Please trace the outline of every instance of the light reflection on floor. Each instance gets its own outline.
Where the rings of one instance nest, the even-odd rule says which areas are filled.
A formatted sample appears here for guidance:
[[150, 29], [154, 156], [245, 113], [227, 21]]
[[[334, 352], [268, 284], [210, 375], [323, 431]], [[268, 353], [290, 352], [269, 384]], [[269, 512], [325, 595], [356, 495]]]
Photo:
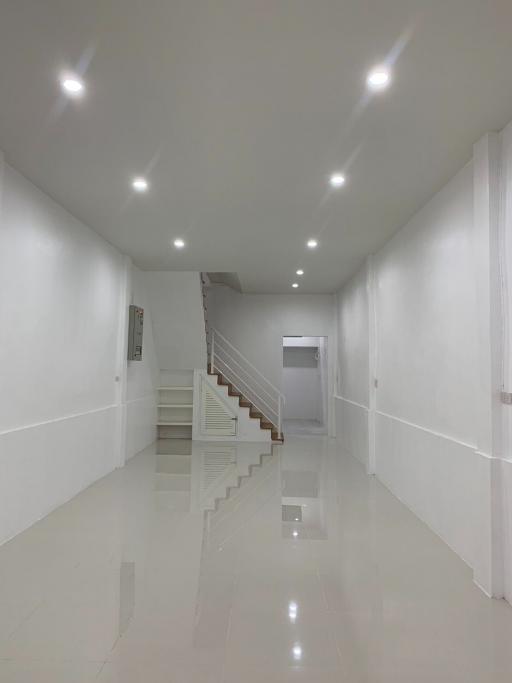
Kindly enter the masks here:
[[512, 676], [512, 609], [503, 602], [490, 601], [473, 585], [470, 570], [436, 537], [373, 478], [368, 478], [355, 460], [341, 458], [335, 442], [324, 437], [288, 437], [283, 446], [218, 444], [161, 441], [0, 549], [0, 682], [5, 683], [236, 683], [307, 681], [311, 683], [463, 682], [482, 683], [508, 682]]

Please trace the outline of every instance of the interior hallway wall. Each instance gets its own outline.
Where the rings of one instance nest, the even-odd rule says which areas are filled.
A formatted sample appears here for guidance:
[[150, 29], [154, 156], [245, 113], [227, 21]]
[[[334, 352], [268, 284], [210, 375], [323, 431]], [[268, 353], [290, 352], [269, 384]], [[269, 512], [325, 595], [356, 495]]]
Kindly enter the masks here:
[[501, 134], [489, 133], [474, 146], [473, 159], [374, 256], [368, 258], [364, 268], [338, 292], [338, 434], [342, 447], [360, 460], [472, 567], [475, 581], [487, 594], [512, 600], [512, 408], [500, 402], [500, 391], [512, 392], [512, 303], [508, 287], [512, 274], [512, 123]]
[[130, 304], [144, 308], [143, 346], [142, 361], [127, 361], [126, 416], [126, 444], [125, 451], [127, 460], [155, 441], [157, 434], [156, 388], [159, 384], [159, 369], [154, 340], [151, 308], [144, 281], [144, 273], [132, 265], [130, 273]]
[[[334, 313], [334, 297], [330, 295], [309, 295], [293, 294], [273, 295], [241, 294], [228, 287], [216, 286], [210, 289], [208, 301], [211, 325], [219, 330], [232, 343], [278, 388], [283, 390], [282, 337], [299, 335], [328, 337], [329, 388], [328, 395], [332, 396], [334, 392], [333, 382], [336, 351]], [[328, 423], [330, 427], [333, 421], [329, 415]]]
[[367, 281], [368, 275], [367, 263], [345, 286], [337, 295], [337, 305], [338, 344], [337, 353], [337, 380], [335, 404], [336, 424], [336, 434], [340, 436], [341, 445], [345, 453], [352, 455], [362, 462], [368, 472], [370, 468], [369, 459], [369, 430], [368, 426], [369, 392], [369, 307]]
[[[0, 543], [15, 535], [124, 462], [127, 430], [130, 439], [141, 427], [145, 435], [137, 445], [151, 438], [149, 425], [140, 423], [139, 414], [125, 405], [126, 398], [134, 404], [142, 395], [149, 396], [151, 382], [145, 368], [127, 370], [126, 353], [127, 307], [130, 300], [130, 261], [91, 230], [72, 216], [5, 163], [0, 154], [0, 295], [2, 314], [0, 335]], [[137, 275], [135, 275], [134, 298], [141, 298]], [[145, 351], [151, 354], [150, 333]]]
[[206, 369], [206, 337], [200, 276], [199, 272], [177, 271], [145, 271], [142, 276], [151, 309], [156, 352], [160, 369], [173, 371], [201, 369]]
[[[375, 468], [377, 476], [473, 567], [476, 561], [477, 545], [474, 532], [481, 484], [475, 420], [478, 356], [477, 352], [476, 297], [473, 261], [473, 165], [468, 164], [343, 288], [338, 297], [340, 398], [338, 402], [339, 432], [343, 446], [368, 466], [370, 457], [369, 415], [373, 379], [379, 383], [375, 393]], [[375, 378], [372, 373], [370, 286], [374, 297], [376, 325], [375, 334]], [[368, 268], [372, 268], [373, 286], [370, 281]]]
[[476, 319], [477, 315], [473, 257], [473, 175], [470, 163], [375, 256], [375, 291], [378, 388], [376, 394], [376, 470], [378, 477], [452, 546], [471, 566], [475, 565], [477, 549], [474, 536], [476, 505], [479, 494], [479, 464], [477, 455], [476, 408], [477, 371], [478, 365]]
[[[500, 237], [497, 250], [500, 263], [499, 279], [504, 292], [499, 294], [503, 305], [502, 316], [503, 347], [502, 351], [503, 367], [503, 390], [512, 393], [512, 237], [512, 121], [501, 133], [499, 139], [499, 151], [500, 171], [499, 176], [500, 228]], [[501, 445], [501, 457], [497, 479], [499, 484], [501, 503], [501, 517], [498, 529], [503, 534], [504, 596], [512, 604], [512, 406], [500, 404], [500, 425], [503, 431], [503, 437]]]
[[323, 407], [322, 384], [319, 343], [321, 338], [307, 338], [305, 344], [297, 345], [293, 342], [303, 340], [286, 338], [283, 343], [283, 393], [285, 397], [284, 419], [315, 420], [323, 424]]

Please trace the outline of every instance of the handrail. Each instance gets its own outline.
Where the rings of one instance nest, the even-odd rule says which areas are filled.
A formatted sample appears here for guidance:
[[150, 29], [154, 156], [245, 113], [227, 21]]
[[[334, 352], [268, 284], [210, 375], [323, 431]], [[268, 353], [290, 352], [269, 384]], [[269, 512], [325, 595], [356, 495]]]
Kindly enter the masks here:
[[[229, 359], [230, 360], [236, 364], [242, 371], [248, 375], [249, 375], [249, 372], [243, 368], [243, 366], [227, 351], [223, 349], [221, 349], [222, 352], [226, 354]], [[255, 380], [259, 385], [264, 392], [271, 398], [276, 398], [271, 395], [269, 391], [267, 391], [260, 381], [256, 380]], [[217, 351], [217, 356], [219, 359], [219, 355]]]
[[[269, 408], [271, 412], [277, 416], [277, 410], [273, 408], [260, 396], [253, 390], [251, 389], [250, 385], [237, 375], [233, 370], [226, 362], [221, 359], [217, 358], [218, 361], [219, 359], [221, 363], [232, 372], [235, 378], [242, 384], [263, 403]], [[235, 381], [231, 381], [234, 387], [239, 389], [241, 388], [236, 385]], [[273, 420], [267, 415], [265, 415], [271, 422]], [[263, 413], [263, 410], [259, 411]]]
[[[260, 370], [250, 361], [220, 332], [216, 328], [212, 328], [209, 346], [210, 364], [213, 373], [216, 368], [224, 374], [231, 384], [247, 397], [262, 414], [268, 420], [277, 428], [279, 435], [282, 435], [282, 415], [285, 399], [280, 390], [266, 378]], [[260, 394], [263, 390], [268, 399], [263, 398]], [[240, 370], [235, 370], [231, 365], [236, 365]], [[269, 412], [275, 416], [270, 418]], [[239, 384], [243, 385], [246, 389], [241, 388]], [[241, 372], [244, 377], [239, 377]]]
[[272, 387], [280, 396], [284, 396], [279, 390], [279, 389], [272, 384], [248, 359], [215, 328], [214, 327], [212, 331], [215, 336], [219, 337], [232, 348], [235, 352], [239, 354], [242, 359], [261, 377], [266, 381], [268, 385]]

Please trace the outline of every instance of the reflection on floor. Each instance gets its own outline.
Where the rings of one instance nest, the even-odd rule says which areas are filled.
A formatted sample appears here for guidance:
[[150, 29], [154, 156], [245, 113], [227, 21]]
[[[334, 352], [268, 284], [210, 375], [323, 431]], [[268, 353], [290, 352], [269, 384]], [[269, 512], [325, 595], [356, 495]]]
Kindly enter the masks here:
[[201, 444], [160, 442], [0, 549], [0, 682], [5, 683], [244, 683], [304, 681], [310, 683], [433, 683], [509, 683], [512, 672], [512, 610], [506, 603], [487, 599], [473, 584], [469, 569], [431, 532], [374, 479], [368, 478], [355, 460], [342, 458], [334, 442], [322, 437], [289, 437], [282, 446], [274, 446], [270, 454], [262, 444]]
[[319, 420], [297, 419], [287, 419], [283, 421], [283, 431], [285, 435], [322, 435], [326, 434], [326, 428]]

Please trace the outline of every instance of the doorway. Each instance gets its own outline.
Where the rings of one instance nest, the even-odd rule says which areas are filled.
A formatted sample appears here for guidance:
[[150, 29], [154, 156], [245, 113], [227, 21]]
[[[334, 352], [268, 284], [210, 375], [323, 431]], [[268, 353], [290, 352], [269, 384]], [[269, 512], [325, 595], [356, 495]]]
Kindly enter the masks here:
[[283, 430], [285, 434], [308, 435], [321, 435], [327, 433], [328, 412], [327, 391], [327, 337], [297, 336], [283, 336], [283, 378], [282, 385], [285, 398]]

